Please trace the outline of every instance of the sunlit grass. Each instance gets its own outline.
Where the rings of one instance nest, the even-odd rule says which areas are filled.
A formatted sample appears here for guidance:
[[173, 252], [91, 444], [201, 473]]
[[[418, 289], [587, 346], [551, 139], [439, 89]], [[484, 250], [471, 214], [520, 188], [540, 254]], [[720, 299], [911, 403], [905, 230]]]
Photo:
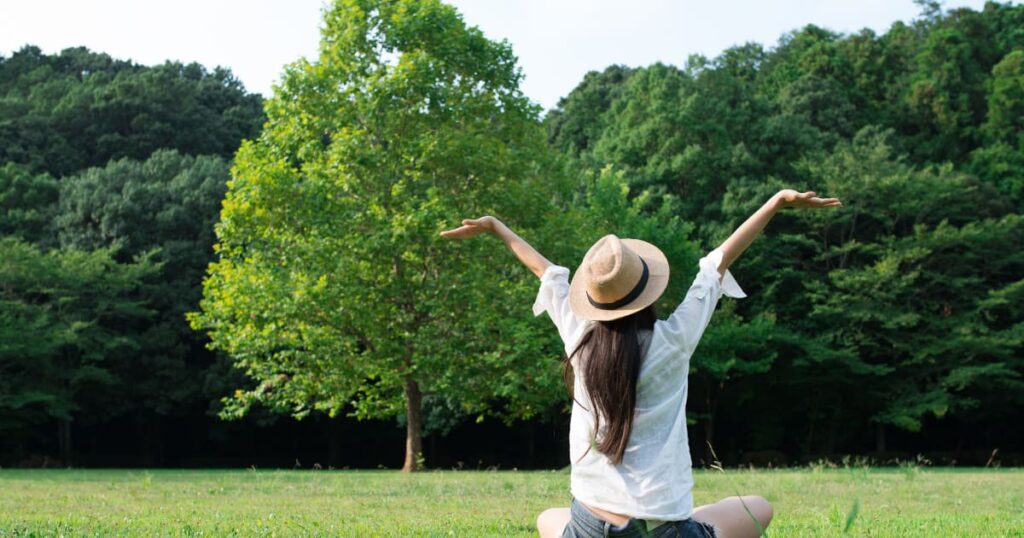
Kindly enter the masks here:
[[[394, 471], [166, 470], [0, 470], [0, 536], [449, 536], [534, 536], [535, 515], [547, 507], [569, 505], [567, 472], [468, 471], [439, 471], [407, 476]], [[925, 537], [950, 536], [1024, 537], [1024, 470], [954, 470], [914, 467], [879, 469], [856, 466], [833, 468], [819, 466], [800, 470], [736, 470], [696, 472], [695, 502], [702, 505], [735, 493], [763, 495], [774, 504], [776, 517], [767, 531], [772, 538], [815, 536]], [[847, 534], [842, 534], [855, 500], [859, 508]]]

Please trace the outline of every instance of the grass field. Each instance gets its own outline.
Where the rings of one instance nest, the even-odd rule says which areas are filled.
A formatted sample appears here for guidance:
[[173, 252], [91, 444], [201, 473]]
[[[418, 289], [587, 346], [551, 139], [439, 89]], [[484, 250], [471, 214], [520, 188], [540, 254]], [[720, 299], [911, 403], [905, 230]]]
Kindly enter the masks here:
[[[165, 470], [0, 470], [0, 536], [535, 536], [534, 519], [544, 508], [569, 504], [567, 472], [480, 471], [437, 471], [408, 476], [392, 471]], [[767, 535], [778, 537], [844, 536], [899, 537], [1024, 537], [1024, 470], [952, 470], [911, 467], [888, 469], [852, 467], [751, 471], [696, 471], [695, 501], [701, 505], [738, 492], [762, 494], [774, 504], [776, 515]], [[858, 505], [856, 517], [847, 534], [841, 532], [855, 501]]]

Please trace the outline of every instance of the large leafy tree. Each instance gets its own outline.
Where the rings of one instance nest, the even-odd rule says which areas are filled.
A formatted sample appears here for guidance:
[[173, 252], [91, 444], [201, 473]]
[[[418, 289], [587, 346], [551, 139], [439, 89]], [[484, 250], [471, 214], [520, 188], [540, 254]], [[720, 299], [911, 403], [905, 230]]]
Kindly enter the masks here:
[[519, 227], [538, 227], [560, 181], [551, 169], [537, 110], [519, 91], [521, 75], [508, 43], [489, 42], [476, 28], [467, 27], [453, 8], [435, 0], [341, 0], [326, 10], [319, 58], [290, 65], [266, 108], [268, 119], [263, 135], [240, 150], [218, 228], [220, 260], [209, 270], [201, 312], [193, 317], [194, 327], [208, 330], [215, 347], [229, 352], [259, 386], [236, 394], [230, 409], [242, 414], [256, 401], [302, 416], [313, 410], [367, 417], [402, 416], [408, 426], [404, 470], [421, 466], [423, 405], [453, 399], [462, 413], [506, 412], [510, 416], [532, 416], [550, 403], [557, 382], [555, 370], [544, 368], [546, 341], [527, 315], [532, 288], [519, 268], [495, 268], [495, 245], [454, 246], [439, 239], [438, 232], [461, 216], [482, 213], [513, 216]]

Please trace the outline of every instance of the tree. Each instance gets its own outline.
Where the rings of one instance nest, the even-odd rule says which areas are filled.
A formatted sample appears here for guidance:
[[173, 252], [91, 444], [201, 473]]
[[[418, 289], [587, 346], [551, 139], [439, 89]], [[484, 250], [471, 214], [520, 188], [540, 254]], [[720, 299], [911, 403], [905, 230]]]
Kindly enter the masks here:
[[346, 411], [360, 418], [403, 416], [408, 429], [403, 471], [421, 468], [423, 406], [433, 398], [455, 398], [464, 413], [530, 417], [554, 401], [558, 375], [544, 363], [554, 347], [527, 314], [533, 290], [520, 269], [495, 267], [496, 244], [454, 245], [442, 241], [437, 233], [464, 215], [489, 213], [509, 217], [519, 228], [536, 228], [547, 216], [560, 182], [545, 144], [537, 109], [519, 92], [520, 73], [508, 43], [489, 42], [476, 28], [467, 27], [454, 9], [435, 0], [342, 0], [326, 10], [319, 59], [291, 64], [267, 106], [268, 121], [262, 136], [240, 149], [218, 228], [220, 260], [209, 269], [200, 311], [192, 316], [193, 327], [208, 330], [214, 347], [226, 351], [259, 386], [236, 392], [225, 415], [240, 416], [256, 401], [301, 417], [316, 409], [333, 415]]
[[90, 166], [104, 166], [110, 160], [126, 157], [141, 160], [160, 148], [172, 148], [191, 155], [216, 154], [229, 159], [236, 150], [241, 139], [255, 136], [263, 120], [260, 96], [246, 93], [244, 87], [228, 70], [220, 68], [208, 71], [201, 65], [170, 62], [152, 68], [114, 59], [81, 47], [66, 49], [57, 55], [45, 55], [36, 47], [26, 46], [8, 58], [0, 58], [0, 150], [0, 162], [13, 162], [23, 165], [33, 172], [46, 172], [55, 177], [66, 176]]
[[0, 167], [0, 235], [19, 237], [26, 241], [52, 247], [55, 241], [51, 222], [56, 213], [59, 192], [58, 182], [47, 174], [33, 174], [24, 167], [13, 163], [7, 163]]
[[713, 61], [697, 56], [690, 58], [685, 70], [658, 64], [634, 71], [603, 119], [606, 125], [592, 152], [581, 160], [597, 168], [612, 164], [623, 170], [636, 192], [651, 190], [653, 194], [670, 193], [678, 198], [682, 217], [697, 223], [717, 218], [724, 184], [721, 178], [745, 175], [758, 165], [751, 149], [757, 140], [764, 103], [752, 93], [752, 82], [762, 51], [757, 46], [745, 46]]
[[908, 112], [906, 130], [913, 132], [908, 148], [917, 158], [932, 162], [959, 161], [978, 145], [978, 127], [985, 117], [985, 90], [984, 79], [999, 57], [993, 57], [988, 40], [990, 36], [982, 18], [975, 12], [967, 10], [952, 13], [950, 17], [939, 20], [922, 22], [929, 27], [917, 54], [909, 91], [905, 98]]
[[148, 460], [155, 465], [160, 462], [162, 450], [162, 417], [182, 413], [203, 397], [201, 388], [215, 358], [204, 346], [204, 339], [189, 327], [184, 315], [199, 305], [202, 277], [207, 266], [213, 259], [214, 227], [229, 176], [228, 163], [216, 156], [191, 157], [171, 150], [159, 150], [142, 162], [126, 159], [111, 161], [105, 168], [93, 168], [61, 180], [60, 212], [56, 224], [63, 247], [89, 251], [108, 248], [117, 248], [116, 260], [125, 264], [143, 253], [152, 251], [151, 258], [160, 265], [159, 277], [136, 289], [135, 297], [156, 312], [152, 318], [136, 327], [140, 344], [137, 357], [118, 366], [116, 372], [126, 383], [121, 391], [123, 398], [136, 404], [129, 410], [140, 429]]
[[43, 254], [34, 246], [14, 238], [2, 238], [0, 242], [0, 342], [0, 428], [4, 429], [53, 420], [58, 424], [58, 442], [60, 458], [64, 464], [71, 465], [72, 449], [71, 424], [79, 416], [95, 418], [118, 412], [119, 399], [105, 397], [120, 380], [114, 370], [140, 346], [133, 328], [150, 313], [143, 305], [131, 297], [131, 292], [153, 273], [155, 266], [146, 257], [125, 265], [113, 261], [110, 250], [93, 251], [56, 250]]
[[812, 307], [806, 331], [832, 352], [821, 356], [834, 358], [839, 371], [863, 381], [847, 388], [845, 405], [861, 406], [877, 427], [877, 449], [885, 451], [885, 425], [917, 432], [925, 416], [943, 417], [977, 405], [980, 386], [1015, 386], [1020, 361], [1015, 356], [1019, 335], [989, 327], [980, 307], [989, 290], [1017, 285], [1021, 268], [1019, 255], [999, 253], [1021, 233], [1019, 216], [1005, 215], [1006, 205], [982, 185], [949, 167], [918, 170], [893, 158], [883, 133], [864, 129], [850, 145], [843, 144], [832, 155], [802, 165], [813, 180], [845, 200], [849, 209], [832, 222], [805, 220], [804, 225], [817, 240], [817, 254], [810, 257], [824, 263], [828, 279], [808, 278], [803, 282]]
[[676, 67], [656, 64], [632, 74], [604, 117], [607, 126], [594, 144], [592, 158], [598, 168], [613, 163], [628, 173], [627, 178], [640, 191], [651, 188], [660, 189], [660, 192], [685, 193], [690, 185], [680, 186], [681, 170], [680, 158], [692, 139], [682, 111], [689, 89], [690, 80]]
[[971, 154], [971, 169], [983, 179], [994, 185], [1014, 202], [1018, 212], [1024, 209], [1024, 51], [1017, 50], [1008, 54], [993, 68], [992, 77], [989, 81], [988, 111], [985, 123], [980, 127], [986, 143]]
[[548, 112], [544, 120], [548, 130], [549, 143], [557, 149], [578, 158], [581, 153], [590, 150], [605, 128], [604, 115], [622, 92], [624, 85], [634, 70], [620, 65], [613, 65], [600, 72], [592, 71], [587, 73], [582, 81], [565, 97], [559, 100], [556, 108]]

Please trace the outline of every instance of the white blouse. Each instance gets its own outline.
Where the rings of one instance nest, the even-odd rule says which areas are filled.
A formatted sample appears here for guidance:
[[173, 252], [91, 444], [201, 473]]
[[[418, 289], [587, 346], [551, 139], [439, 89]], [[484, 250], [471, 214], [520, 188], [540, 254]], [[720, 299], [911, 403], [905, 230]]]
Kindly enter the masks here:
[[[570, 427], [571, 493], [578, 500], [588, 505], [615, 513], [652, 521], [675, 521], [689, 518], [692, 511], [692, 475], [685, 412], [690, 358], [711, 318], [722, 293], [735, 299], [747, 296], [727, 270], [721, 279], [717, 269], [724, 253], [716, 248], [699, 261], [699, 270], [685, 297], [668, 319], [657, 321], [639, 371], [635, 415], [629, 440], [620, 464], [614, 465], [594, 447], [588, 451], [593, 440], [604, 434], [594, 436], [594, 419], [577, 363], [578, 357], [573, 358], [575, 401], [572, 408]], [[536, 316], [546, 311], [557, 328], [564, 344], [567, 355], [571, 354], [578, 340], [594, 322], [576, 317], [569, 307], [569, 269], [553, 265], [542, 274], [540, 288], [532, 310]]]

